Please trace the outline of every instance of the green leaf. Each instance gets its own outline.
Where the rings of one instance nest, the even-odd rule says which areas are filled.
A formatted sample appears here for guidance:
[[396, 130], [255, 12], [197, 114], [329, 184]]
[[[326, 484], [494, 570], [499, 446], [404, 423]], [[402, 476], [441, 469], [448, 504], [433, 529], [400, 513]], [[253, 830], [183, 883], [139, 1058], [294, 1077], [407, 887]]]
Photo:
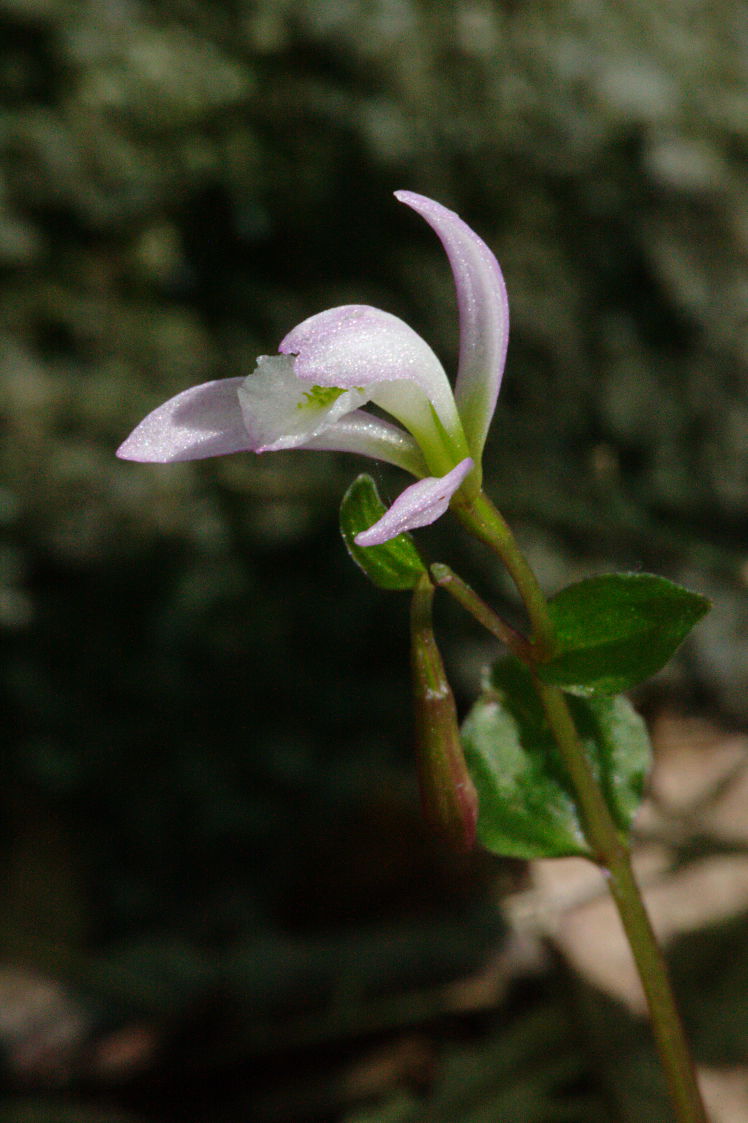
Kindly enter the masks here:
[[[479, 796], [478, 838], [487, 849], [501, 855], [528, 858], [590, 854], [567, 774], [527, 668], [511, 657], [495, 664], [487, 691], [476, 702], [461, 728], [467, 765]], [[650, 761], [650, 743], [644, 723], [624, 697], [568, 698], [581, 741], [616, 824], [627, 835], [640, 801]]]
[[564, 589], [549, 602], [549, 610], [557, 634], [557, 647], [551, 660], [537, 667], [538, 676], [545, 682], [579, 694], [615, 694], [627, 690], [651, 676], [666, 664], [692, 628], [709, 610], [710, 602], [705, 598], [661, 577], [647, 574], [613, 574], [588, 579]]
[[410, 535], [403, 533], [381, 545], [366, 547], [356, 545], [354, 539], [357, 534], [369, 528], [385, 513], [386, 509], [378, 494], [375, 482], [369, 474], [361, 474], [352, 483], [343, 498], [340, 511], [340, 527], [346, 546], [352, 558], [376, 586], [392, 590], [406, 590], [414, 588], [421, 576], [427, 571]]

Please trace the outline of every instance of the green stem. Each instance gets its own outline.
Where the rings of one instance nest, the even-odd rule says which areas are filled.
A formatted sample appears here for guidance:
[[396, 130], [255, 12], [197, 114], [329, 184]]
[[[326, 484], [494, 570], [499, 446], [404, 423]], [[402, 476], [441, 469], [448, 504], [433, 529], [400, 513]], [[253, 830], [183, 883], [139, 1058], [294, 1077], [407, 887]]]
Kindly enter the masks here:
[[536, 679], [536, 688], [573, 785], [588, 841], [598, 862], [608, 873], [608, 885], [616, 905], [635, 960], [649, 1007], [654, 1035], [679, 1123], [707, 1123], [685, 1032], [672, 989], [665, 960], [653, 930], [633, 873], [628, 848], [620, 837], [609, 810], [580, 742], [566, 699], [560, 689], [547, 685]]
[[[665, 960], [654, 933], [633, 873], [628, 848], [619, 833], [580, 740], [565, 697], [561, 690], [544, 683], [534, 675], [535, 686], [572, 784], [587, 840], [597, 862], [608, 875], [608, 884], [634, 957], [649, 1007], [653, 1031], [678, 1123], [708, 1123], [683, 1025], [675, 1000]], [[482, 492], [475, 500], [453, 503], [456, 513], [466, 527], [502, 558], [518, 588], [532, 625], [535, 640], [549, 653], [553, 650], [553, 629], [546, 600], [536, 579], [503, 518]]]
[[523, 600], [531, 625], [538, 658], [542, 659], [550, 657], [554, 644], [553, 628], [548, 613], [546, 600], [535, 576], [519, 547], [507, 523], [488, 497], [481, 491], [473, 500], [467, 500], [461, 497], [459, 491], [452, 502], [452, 510], [469, 532], [482, 541], [499, 556], [510, 574]]
[[431, 575], [435, 583], [446, 591], [459, 603], [487, 630], [507, 646], [514, 655], [525, 663], [531, 664], [536, 661], [537, 655], [532, 645], [524, 636], [505, 621], [488, 605], [447, 565], [440, 563], [435, 563], [430, 566]]

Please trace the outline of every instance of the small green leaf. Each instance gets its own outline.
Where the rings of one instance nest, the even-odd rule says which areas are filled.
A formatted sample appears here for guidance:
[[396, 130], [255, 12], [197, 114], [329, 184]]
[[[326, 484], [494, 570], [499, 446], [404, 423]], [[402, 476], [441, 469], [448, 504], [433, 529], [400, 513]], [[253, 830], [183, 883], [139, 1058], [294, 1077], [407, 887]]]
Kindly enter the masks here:
[[[490, 852], [522, 858], [589, 855], [581, 821], [565, 769], [527, 668], [511, 657], [495, 664], [488, 689], [474, 705], [461, 729], [467, 764], [479, 796], [478, 839]], [[568, 701], [580, 737], [615, 822], [626, 835], [640, 802], [650, 759], [650, 742], [643, 721], [624, 697], [572, 698]]]
[[692, 628], [709, 610], [710, 602], [705, 598], [661, 577], [647, 574], [612, 574], [588, 579], [564, 589], [549, 602], [549, 610], [556, 631], [557, 645], [553, 658], [537, 667], [538, 676], [545, 682], [579, 694], [615, 694], [627, 690], [651, 676], [666, 664]]
[[357, 546], [354, 540], [357, 534], [369, 528], [385, 513], [386, 509], [378, 494], [375, 482], [369, 474], [361, 474], [352, 483], [343, 498], [340, 511], [340, 527], [346, 546], [352, 558], [376, 586], [392, 590], [406, 590], [414, 588], [421, 577], [427, 570], [409, 534], [403, 533], [383, 544], [369, 547]]

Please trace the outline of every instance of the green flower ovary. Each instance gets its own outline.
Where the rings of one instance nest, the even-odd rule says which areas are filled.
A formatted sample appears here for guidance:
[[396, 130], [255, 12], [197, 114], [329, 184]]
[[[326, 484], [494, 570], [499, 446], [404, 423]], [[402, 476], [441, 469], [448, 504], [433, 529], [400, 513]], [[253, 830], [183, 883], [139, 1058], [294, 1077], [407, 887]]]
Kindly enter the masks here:
[[330, 405], [346, 391], [336, 387], [327, 387], [316, 385], [302, 395], [302, 399], [297, 404], [297, 409], [304, 409], [308, 408], [323, 409]]

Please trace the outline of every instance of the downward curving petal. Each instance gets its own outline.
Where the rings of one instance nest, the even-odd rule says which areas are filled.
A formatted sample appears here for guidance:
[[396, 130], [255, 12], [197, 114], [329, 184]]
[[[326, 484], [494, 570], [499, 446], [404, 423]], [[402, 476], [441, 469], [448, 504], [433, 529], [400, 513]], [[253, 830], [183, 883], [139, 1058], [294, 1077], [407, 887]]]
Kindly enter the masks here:
[[186, 390], [172, 398], [147, 415], [117, 450], [117, 456], [123, 459], [140, 462], [168, 463], [199, 459], [248, 450], [250, 446], [249, 438], [242, 418], [237, 391], [243, 380], [241, 376], [209, 382]]
[[467, 457], [443, 477], [428, 477], [418, 481], [405, 489], [384, 515], [370, 528], [357, 534], [354, 540], [357, 546], [379, 545], [406, 531], [431, 524], [446, 512], [452, 497], [473, 467], [473, 459]]
[[476, 461], [480, 460], [499, 391], [505, 364], [509, 330], [509, 313], [507, 293], [502, 273], [495, 256], [485, 244], [457, 214], [431, 199], [409, 191], [396, 191], [396, 198], [418, 212], [432, 227], [440, 239], [449, 258], [456, 286], [460, 324], [459, 362], [455, 396], [470, 450]]
[[314, 315], [295, 327], [282, 341], [279, 348], [280, 353], [296, 355], [295, 372], [300, 379], [317, 385], [347, 389], [395, 383], [381, 390], [387, 397], [385, 408], [405, 424], [420, 428], [430, 428], [431, 405], [435, 409], [445, 430], [451, 435], [462, 437], [462, 430], [451, 387], [440, 361], [426, 342], [401, 319], [382, 310], [363, 305], [345, 305]]

